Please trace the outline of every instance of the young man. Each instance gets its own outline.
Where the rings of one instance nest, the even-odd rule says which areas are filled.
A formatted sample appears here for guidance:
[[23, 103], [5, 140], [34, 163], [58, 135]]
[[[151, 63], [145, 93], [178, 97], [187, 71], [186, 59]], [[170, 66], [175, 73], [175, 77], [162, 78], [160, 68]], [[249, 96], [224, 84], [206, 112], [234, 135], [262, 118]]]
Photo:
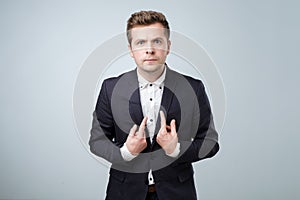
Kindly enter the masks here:
[[193, 170], [192, 163], [215, 155], [219, 151], [218, 135], [214, 128], [211, 110], [202, 82], [180, 74], [170, 69], [166, 64], [166, 59], [171, 47], [169, 25], [164, 15], [154, 11], [141, 11], [131, 15], [127, 23], [127, 35], [130, 53], [137, 66], [135, 70], [123, 74], [118, 77], [108, 79], [103, 82], [93, 117], [93, 123], [89, 145], [91, 152], [111, 162], [111, 167], [106, 199], [120, 200], [169, 199], [173, 200], [180, 199], [197, 199], [193, 176]]

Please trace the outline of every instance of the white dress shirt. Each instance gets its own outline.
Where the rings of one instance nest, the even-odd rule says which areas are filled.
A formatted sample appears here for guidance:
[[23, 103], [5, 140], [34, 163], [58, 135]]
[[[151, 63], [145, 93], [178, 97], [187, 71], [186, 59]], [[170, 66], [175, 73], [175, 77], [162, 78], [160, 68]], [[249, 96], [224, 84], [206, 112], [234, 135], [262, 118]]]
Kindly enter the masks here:
[[[153, 138], [160, 109], [164, 86], [164, 82], [166, 74], [166, 66], [163, 73], [155, 82], [150, 82], [148, 81], [144, 78], [137, 72], [138, 80], [139, 84], [140, 98], [143, 114], [143, 115], [148, 117], [147, 121], [147, 125], [146, 127], [148, 131], [151, 143], [153, 142]], [[129, 151], [125, 144], [121, 149], [121, 153], [124, 160], [129, 161], [136, 157], [138, 155], [132, 155]], [[180, 143], [177, 143], [177, 145], [174, 152], [170, 154], [166, 154], [171, 157], [176, 157], [179, 155], [180, 151]], [[154, 184], [154, 180], [152, 175], [152, 171], [150, 170], [148, 178], [149, 184], [149, 185]]]

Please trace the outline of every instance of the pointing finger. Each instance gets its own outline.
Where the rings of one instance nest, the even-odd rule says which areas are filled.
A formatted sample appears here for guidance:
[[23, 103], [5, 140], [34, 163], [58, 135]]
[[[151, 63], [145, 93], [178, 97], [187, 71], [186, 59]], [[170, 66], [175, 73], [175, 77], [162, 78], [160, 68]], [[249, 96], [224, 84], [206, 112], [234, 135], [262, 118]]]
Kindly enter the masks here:
[[166, 119], [164, 114], [163, 111], [160, 111], [161, 124], [161, 128], [165, 129], [166, 125]]
[[145, 129], [147, 121], [147, 117], [144, 117], [143, 121], [141, 123], [138, 131], [138, 135], [141, 137], [144, 137], [145, 136], [144, 132], [145, 134]]

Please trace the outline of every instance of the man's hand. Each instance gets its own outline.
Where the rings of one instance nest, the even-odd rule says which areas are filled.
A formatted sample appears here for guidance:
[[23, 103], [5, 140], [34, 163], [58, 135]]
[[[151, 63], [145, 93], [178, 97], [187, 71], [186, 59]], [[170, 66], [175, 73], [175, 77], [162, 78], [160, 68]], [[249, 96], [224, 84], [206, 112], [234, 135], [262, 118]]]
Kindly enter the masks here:
[[136, 124], [132, 127], [128, 136], [125, 144], [127, 148], [132, 155], [136, 155], [138, 154], [146, 148], [147, 144], [145, 134], [145, 130], [147, 119], [147, 117], [144, 117], [143, 121], [142, 121], [138, 130], [137, 132], [137, 126]]
[[166, 123], [166, 119], [164, 114], [161, 110], [160, 112], [161, 122], [161, 127], [158, 134], [156, 139], [158, 143], [164, 150], [167, 154], [169, 154], [173, 153], [175, 149], [178, 142], [178, 139], [176, 129], [175, 121], [174, 118], [171, 122], [170, 126], [167, 126]]

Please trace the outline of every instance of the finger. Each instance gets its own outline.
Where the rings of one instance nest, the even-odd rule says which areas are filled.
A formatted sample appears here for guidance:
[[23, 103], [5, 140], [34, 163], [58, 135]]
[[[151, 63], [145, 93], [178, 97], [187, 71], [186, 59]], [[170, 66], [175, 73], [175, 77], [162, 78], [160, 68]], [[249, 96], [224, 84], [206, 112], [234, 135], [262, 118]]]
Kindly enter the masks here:
[[161, 128], [165, 129], [166, 125], [166, 119], [164, 114], [163, 111], [160, 111], [161, 124]]
[[143, 137], [145, 137], [145, 129], [147, 121], [147, 117], [144, 117], [144, 118], [141, 123], [138, 131], [138, 136]]
[[171, 125], [170, 123], [171, 127], [171, 135], [174, 135], [176, 132], [176, 122], [173, 118], [173, 120], [171, 120]]
[[135, 123], [132, 128], [130, 130], [129, 135], [134, 136], [135, 136], [135, 134], [137, 130], [137, 126]]
[[171, 130], [171, 126], [167, 125], [166, 126], [167, 133], [168, 132], [172, 131]]

